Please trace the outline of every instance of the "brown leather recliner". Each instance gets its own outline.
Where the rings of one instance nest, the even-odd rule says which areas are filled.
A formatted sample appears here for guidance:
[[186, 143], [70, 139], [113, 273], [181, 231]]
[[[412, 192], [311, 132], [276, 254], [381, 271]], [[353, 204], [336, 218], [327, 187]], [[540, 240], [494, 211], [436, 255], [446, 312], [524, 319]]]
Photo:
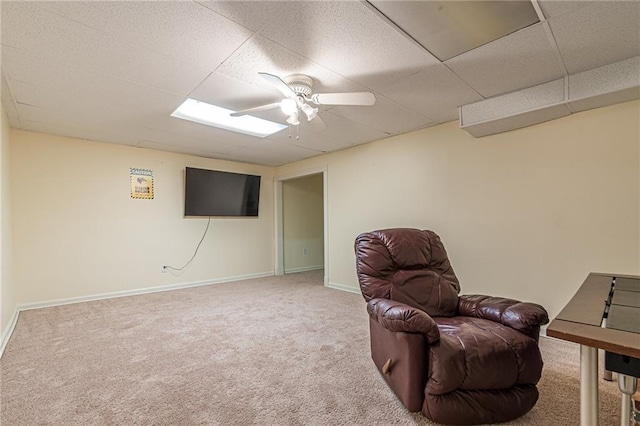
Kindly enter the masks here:
[[454, 425], [492, 423], [509, 421], [526, 414], [538, 400], [537, 382], [540, 378], [543, 364], [538, 344], [540, 326], [548, 323], [548, 314], [542, 306], [504, 298], [476, 295], [458, 295], [460, 287], [440, 238], [433, 231], [403, 228], [374, 231], [358, 236], [355, 243], [358, 278], [370, 318], [371, 348], [372, 358], [388, 384], [409, 411], [419, 411], [435, 422]]

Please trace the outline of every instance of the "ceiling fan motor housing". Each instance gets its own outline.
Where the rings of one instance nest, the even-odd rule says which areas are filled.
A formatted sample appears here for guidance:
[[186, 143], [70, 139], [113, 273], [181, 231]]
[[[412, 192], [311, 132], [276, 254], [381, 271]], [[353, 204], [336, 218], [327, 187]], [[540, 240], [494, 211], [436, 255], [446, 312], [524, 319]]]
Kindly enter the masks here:
[[313, 79], [305, 75], [297, 74], [286, 77], [282, 80], [291, 88], [296, 95], [301, 96], [305, 99], [311, 95], [312, 91], [313, 83]]

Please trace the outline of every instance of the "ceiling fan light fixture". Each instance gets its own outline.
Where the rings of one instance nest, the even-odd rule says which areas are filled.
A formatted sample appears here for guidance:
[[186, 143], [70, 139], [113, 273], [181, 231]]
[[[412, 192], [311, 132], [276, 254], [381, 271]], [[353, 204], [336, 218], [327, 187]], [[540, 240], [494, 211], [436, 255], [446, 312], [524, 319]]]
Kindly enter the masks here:
[[292, 113], [294, 114], [289, 115], [289, 117], [287, 118], [287, 122], [288, 124], [296, 126], [300, 124], [297, 112]]
[[318, 108], [314, 108], [309, 105], [305, 103], [306, 104], [303, 104], [301, 108], [307, 117], [307, 120], [310, 121], [316, 117], [318, 112]]
[[280, 106], [280, 107], [282, 111], [285, 115], [290, 116], [297, 113], [298, 109], [298, 108], [297, 104], [295, 100], [291, 98], [286, 98], [281, 101]]
[[288, 127], [282, 124], [247, 115], [235, 117], [229, 115], [236, 112], [214, 105], [189, 98], [178, 107], [170, 116], [210, 126], [263, 138]]

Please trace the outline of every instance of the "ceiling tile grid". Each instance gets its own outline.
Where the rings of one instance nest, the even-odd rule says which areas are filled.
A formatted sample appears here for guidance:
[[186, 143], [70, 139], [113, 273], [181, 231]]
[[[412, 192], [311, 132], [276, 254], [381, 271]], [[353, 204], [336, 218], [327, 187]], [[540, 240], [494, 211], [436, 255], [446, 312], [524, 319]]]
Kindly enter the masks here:
[[583, 0], [537, 0], [540, 7], [543, 12], [544, 16], [548, 19], [549, 18], [558, 16], [565, 13], [570, 12], [577, 8], [586, 6], [590, 2]]
[[314, 79], [314, 92], [366, 91], [368, 89], [327, 68], [316, 63], [284, 47], [261, 36], [256, 36], [231, 55], [216, 71], [222, 74], [272, 91], [275, 97], [282, 95], [257, 74], [261, 71], [280, 76], [282, 78], [292, 74], [306, 74]]
[[379, 95], [376, 100], [375, 104], [371, 106], [336, 106], [329, 109], [329, 113], [345, 118], [381, 131], [389, 135], [393, 135], [406, 132], [408, 128], [413, 130], [431, 126], [437, 124], [432, 121]]
[[[205, 102], [215, 104], [221, 107], [238, 111], [261, 105], [278, 101], [279, 92], [275, 91], [270, 85], [258, 86], [217, 72], [213, 72], [189, 94], [189, 97], [195, 99]], [[282, 117], [281, 121], [284, 122], [286, 117]]]
[[138, 142], [137, 138], [125, 134], [121, 134], [112, 131], [113, 127], [101, 128], [90, 123], [79, 123], [75, 126], [61, 125], [53, 116], [51, 120], [39, 121], [33, 121], [25, 120], [25, 124], [29, 131], [51, 134], [52, 135], [68, 137], [108, 143], [114, 143], [114, 140], [117, 140], [117, 144], [135, 146]]
[[303, 1], [290, 3], [282, 10], [278, 19], [272, 21], [262, 29], [261, 35], [315, 62], [323, 65], [341, 75], [349, 78], [375, 90], [369, 76], [383, 74], [396, 77], [410, 74], [426, 66], [440, 62], [429, 53], [410, 42], [382, 19], [360, 2], [348, 1]]
[[570, 75], [629, 58], [640, 54], [640, 1], [626, 1], [584, 2], [588, 4], [556, 17], [551, 17], [548, 21], [567, 69]]
[[300, 146], [266, 139], [263, 139], [248, 146], [240, 148], [232, 153], [234, 157], [228, 157], [231, 159], [240, 155], [249, 163], [266, 165], [274, 167], [278, 166], [323, 154], [323, 152]]
[[[119, 40], [89, 27], [72, 22], [67, 19], [34, 7], [29, 3], [18, 9], [14, 3], [2, 4], [2, 36], [4, 68], [11, 78], [29, 82], [29, 74], [24, 65], [18, 72], [12, 72], [11, 66], [29, 63], [29, 67], [47, 68], [55, 64], [90, 72], [95, 72], [157, 88], [178, 94], [185, 95], [209, 74], [209, 70], [188, 64], [145, 48], [133, 40], [124, 38]], [[32, 27], [26, 27], [22, 22], [27, 18], [33, 23]]]
[[479, 93], [485, 97], [489, 97], [546, 82], [564, 76], [565, 72], [557, 61], [554, 48], [547, 37], [541, 22], [505, 37], [492, 42], [448, 60], [445, 64]]
[[291, 2], [289, 1], [277, 1], [273, 0], [265, 1], [240, 1], [236, 0], [226, 1], [212, 0], [214, 1], [197, 0], [197, 3], [255, 32], [259, 31], [266, 25], [279, 17], [283, 8], [288, 6]]
[[[327, 152], [342, 149], [359, 144], [388, 137], [388, 134], [382, 132], [372, 128], [333, 114], [329, 111], [320, 114], [322, 119], [328, 127], [322, 131], [314, 131], [306, 122], [302, 121], [300, 126], [296, 129], [293, 125], [291, 130], [292, 138], [288, 136], [289, 133], [288, 128], [282, 131], [268, 137], [268, 139], [294, 145], [308, 148], [323, 152]], [[300, 139], [295, 139], [297, 134]]]
[[151, 2], [135, 1], [133, 2], [91, 2], [98, 17], [91, 21], [108, 16], [100, 29], [118, 41], [134, 41], [152, 50], [206, 69], [213, 70], [254, 33], [234, 22], [195, 2], [189, 1], [167, 1]]
[[[510, 93], [514, 104], [526, 105], [528, 88], [581, 72], [640, 55], [640, 1], [567, 1], [537, 0], [547, 22], [535, 24], [457, 56], [442, 63], [363, 1], [214, 1], [200, 0], [151, 2], [67, 1], [0, 1], [1, 31], [2, 102], [12, 127], [74, 137], [267, 165], [278, 165], [458, 119], [458, 108]], [[288, 129], [262, 139], [173, 118], [169, 115], [188, 97], [238, 110], [281, 101], [282, 94], [257, 75], [261, 71], [284, 77], [298, 72], [314, 78], [314, 93], [373, 92], [378, 100], [373, 106], [318, 106], [327, 128], [319, 132], [303, 119], [298, 129], [299, 139], [288, 137]], [[601, 98], [613, 102], [637, 96], [628, 90], [620, 97], [603, 93], [585, 103], [583, 108], [598, 107]], [[278, 108], [254, 114], [284, 124], [286, 118]], [[491, 25], [492, 19], [478, 16], [479, 25]], [[640, 65], [632, 60], [629, 72], [640, 71]], [[490, 103], [480, 115], [491, 115]], [[515, 121], [528, 124], [527, 117]], [[603, 88], [619, 87], [613, 82]], [[462, 32], [466, 24], [458, 23]]]
[[442, 123], [454, 120], [458, 118], [457, 108], [462, 105], [474, 102], [483, 99], [480, 95], [446, 66], [442, 64], [438, 64], [426, 68], [407, 77], [396, 79], [386, 79], [377, 86], [377, 91], [403, 106], [424, 116], [437, 123]]

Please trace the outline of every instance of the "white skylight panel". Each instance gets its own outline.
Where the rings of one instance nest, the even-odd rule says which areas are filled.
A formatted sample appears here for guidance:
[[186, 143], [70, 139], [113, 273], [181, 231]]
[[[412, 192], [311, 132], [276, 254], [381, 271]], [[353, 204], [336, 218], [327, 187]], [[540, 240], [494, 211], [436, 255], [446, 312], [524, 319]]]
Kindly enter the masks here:
[[236, 112], [231, 110], [189, 98], [173, 112], [171, 116], [215, 127], [259, 137], [266, 137], [288, 127], [289, 126], [248, 115], [244, 115], [239, 117], [231, 117], [230, 114]]

